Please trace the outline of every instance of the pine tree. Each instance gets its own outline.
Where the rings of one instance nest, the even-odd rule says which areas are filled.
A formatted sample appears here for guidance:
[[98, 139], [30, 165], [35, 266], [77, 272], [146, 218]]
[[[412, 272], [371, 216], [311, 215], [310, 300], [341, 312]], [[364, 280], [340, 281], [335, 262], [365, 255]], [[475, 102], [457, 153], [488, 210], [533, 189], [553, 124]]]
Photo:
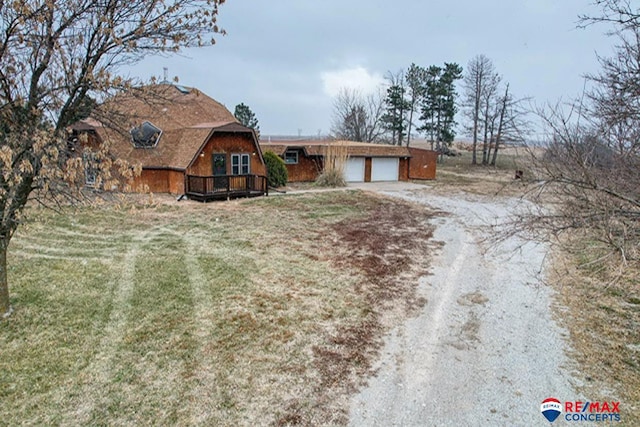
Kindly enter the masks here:
[[437, 132], [439, 125], [437, 120], [438, 116], [437, 112], [439, 108], [439, 93], [440, 89], [439, 82], [442, 72], [442, 68], [437, 66], [430, 66], [426, 71], [424, 85], [425, 89], [421, 104], [421, 115], [419, 119], [424, 123], [418, 130], [424, 132], [428, 137], [431, 143], [431, 147], [433, 150]]
[[445, 63], [445, 67], [440, 82], [443, 99], [441, 106], [441, 114], [442, 118], [441, 122], [440, 137], [441, 141], [449, 147], [455, 138], [455, 127], [458, 123], [454, 120], [458, 109], [456, 101], [458, 96], [456, 89], [456, 81], [461, 79], [463, 71], [462, 67], [455, 63]]
[[437, 151], [445, 151], [445, 146], [449, 146], [455, 137], [455, 115], [458, 109], [456, 104], [457, 96], [455, 82], [462, 78], [462, 68], [456, 63], [445, 63], [444, 68], [436, 66], [430, 66], [426, 73], [425, 92], [422, 100], [420, 120], [424, 123], [418, 130], [425, 132], [430, 138], [433, 147], [435, 141]]
[[427, 70], [413, 63], [412, 64], [407, 71], [406, 76], [407, 93], [408, 113], [409, 115], [407, 123], [408, 127], [407, 132], [407, 146], [410, 146], [411, 136], [411, 132], [414, 118], [413, 117], [419, 102], [424, 97], [426, 90], [425, 83], [426, 85]]
[[258, 120], [255, 115], [249, 107], [243, 103], [241, 103], [235, 106], [234, 115], [241, 124], [254, 130], [257, 136], [261, 135], [259, 127]]
[[406, 115], [410, 106], [408, 102], [405, 98], [405, 93], [406, 91], [402, 83], [398, 83], [390, 86], [387, 90], [387, 95], [385, 99], [386, 111], [382, 118], [384, 124], [386, 129], [392, 132], [393, 136], [393, 144], [402, 145], [402, 141], [406, 135], [407, 126], [408, 126]]

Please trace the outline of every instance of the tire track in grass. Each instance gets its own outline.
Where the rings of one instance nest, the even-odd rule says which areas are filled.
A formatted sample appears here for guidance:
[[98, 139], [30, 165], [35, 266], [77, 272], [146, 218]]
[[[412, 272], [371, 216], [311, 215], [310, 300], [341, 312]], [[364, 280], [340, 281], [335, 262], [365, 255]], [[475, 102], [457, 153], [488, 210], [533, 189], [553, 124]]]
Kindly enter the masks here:
[[77, 400], [66, 414], [66, 419], [60, 424], [65, 425], [89, 425], [94, 410], [104, 404], [107, 399], [108, 387], [112, 378], [112, 369], [117, 358], [120, 345], [123, 339], [131, 307], [131, 298], [135, 287], [134, 282], [136, 260], [140, 249], [140, 243], [133, 243], [123, 258], [122, 273], [114, 291], [113, 306], [108, 320], [104, 329], [104, 333], [95, 355], [90, 363], [84, 370], [79, 379], [79, 390], [77, 394]]
[[26, 259], [45, 259], [71, 261], [76, 262], [86, 260], [101, 260], [109, 256], [121, 246], [123, 242], [111, 235], [82, 234], [78, 231], [72, 231], [59, 227], [55, 227], [48, 229], [34, 229], [32, 234], [18, 235], [12, 243], [11, 255]]
[[[104, 329], [104, 333], [92, 362], [84, 369], [84, 379], [75, 382], [74, 403], [66, 413], [67, 419], [62, 424], [91, 425], [108, 416], [117, 425], [136, 425], [144, 420], [153, 418], [169, 425], [187, 417], [191, 409], [191, 386], [195, 381], [191, 379], [185, 380], [194, 370], [188, 366], [185, 350], [193, 333], [194, 317], [186, 307], [187, 301], [179, 297], [192, 293], [189, 273], [190, 268], [184, 260], [185, 248], [182, 235], [164, 225], [160, 225], [133, 237], [134, 246], [127, 252], [118, 289], [114, 292], [113, 309]], [[160, 258], [166, 257], [168, 271], [159, 264], [149, 270], [147, 258], [151, 252]], [[175, 247], [180, 246], [181, 267], [176, 267], [177, 258], [171, 258]], [[186, 274], [171, 279], [171, 266]], [[147, 312], [144, 306], [156, 303], [158, 307]], [[194, 301], [195, 293], [187, 298]], [[180, 320], [185, 314], [187, 318]]]
[[182, 238], [186, 248], [184, 261], [187, 269], [194, 303], [195, 330], [194, 334], [198, 342], [197, 356], [195, 359], [197, 363], [194, 369], [195, 384], [190, 393], [190, 414], [189, 425], [208, 425], [211, 421], [211, 415], [212, 403], [216, 401], [216, 376], [215, 371], [208, 358], [205, 349], [209, 339], [210, 331], [214, 329], [215, 325], [210, 315], [213, 305], [212, 299], [206, 288], [207, 284], [207, 279], [195, 254], [202, 249], [202, 245], [197, 245], [193, 239]]

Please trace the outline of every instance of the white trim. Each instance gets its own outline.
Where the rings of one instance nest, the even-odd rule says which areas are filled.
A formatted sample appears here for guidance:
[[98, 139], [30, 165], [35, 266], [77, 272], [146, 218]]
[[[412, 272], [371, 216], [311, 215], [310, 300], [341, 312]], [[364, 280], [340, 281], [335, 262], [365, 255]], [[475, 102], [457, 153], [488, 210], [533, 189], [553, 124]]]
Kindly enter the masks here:
[[[284, 160], [285, 164], [298, 164], [299, 160], [299, 152], [296, 150], [286, 150], [284, 154]], [[295, 160], [293, 161], [288, 161], [287, 158], [288, 155], [293, 155], [295, 156]]]
[[[251, 172], [251, 158], [250, 154], [246, 153], [231, 153], [231, 175], [249, 175]], [[234, 159], [237, 159], [237, 164], [234, 165]], [[237, 167], [237, 174], [235, 170], [234, 172], [234, 167]], [[246, 165], [246, 172], [243, 171], [243, 169]], [[246, 159], [246, 164], [242, 161]]]

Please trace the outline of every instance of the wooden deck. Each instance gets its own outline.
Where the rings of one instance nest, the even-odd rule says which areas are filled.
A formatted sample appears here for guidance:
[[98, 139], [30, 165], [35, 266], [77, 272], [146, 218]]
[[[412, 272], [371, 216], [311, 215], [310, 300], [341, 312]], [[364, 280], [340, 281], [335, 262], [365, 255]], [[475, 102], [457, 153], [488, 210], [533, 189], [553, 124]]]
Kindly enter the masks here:
[[268, 188], [267, 177], [260, 175], [232, 175], [210, 176], [202, 176], [186, 175], [185, 193], [190, 199], [205, 202], [216, 200], [224, 200], [241, 197], [254, 197], [268, 195]]

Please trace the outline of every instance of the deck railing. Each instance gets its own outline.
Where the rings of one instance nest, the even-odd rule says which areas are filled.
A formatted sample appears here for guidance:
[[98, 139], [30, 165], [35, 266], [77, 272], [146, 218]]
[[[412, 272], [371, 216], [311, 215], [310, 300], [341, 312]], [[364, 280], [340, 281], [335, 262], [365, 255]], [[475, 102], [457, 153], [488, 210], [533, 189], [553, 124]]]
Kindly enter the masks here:
[[244, 197], [264, 195], [268, 195], [268, 188], [267, 177], [260, 175], [232, 175], [210, 176], [202, 176], [186, 175], [186, 194], [191, 197], [209, 200], [217, 198]]

